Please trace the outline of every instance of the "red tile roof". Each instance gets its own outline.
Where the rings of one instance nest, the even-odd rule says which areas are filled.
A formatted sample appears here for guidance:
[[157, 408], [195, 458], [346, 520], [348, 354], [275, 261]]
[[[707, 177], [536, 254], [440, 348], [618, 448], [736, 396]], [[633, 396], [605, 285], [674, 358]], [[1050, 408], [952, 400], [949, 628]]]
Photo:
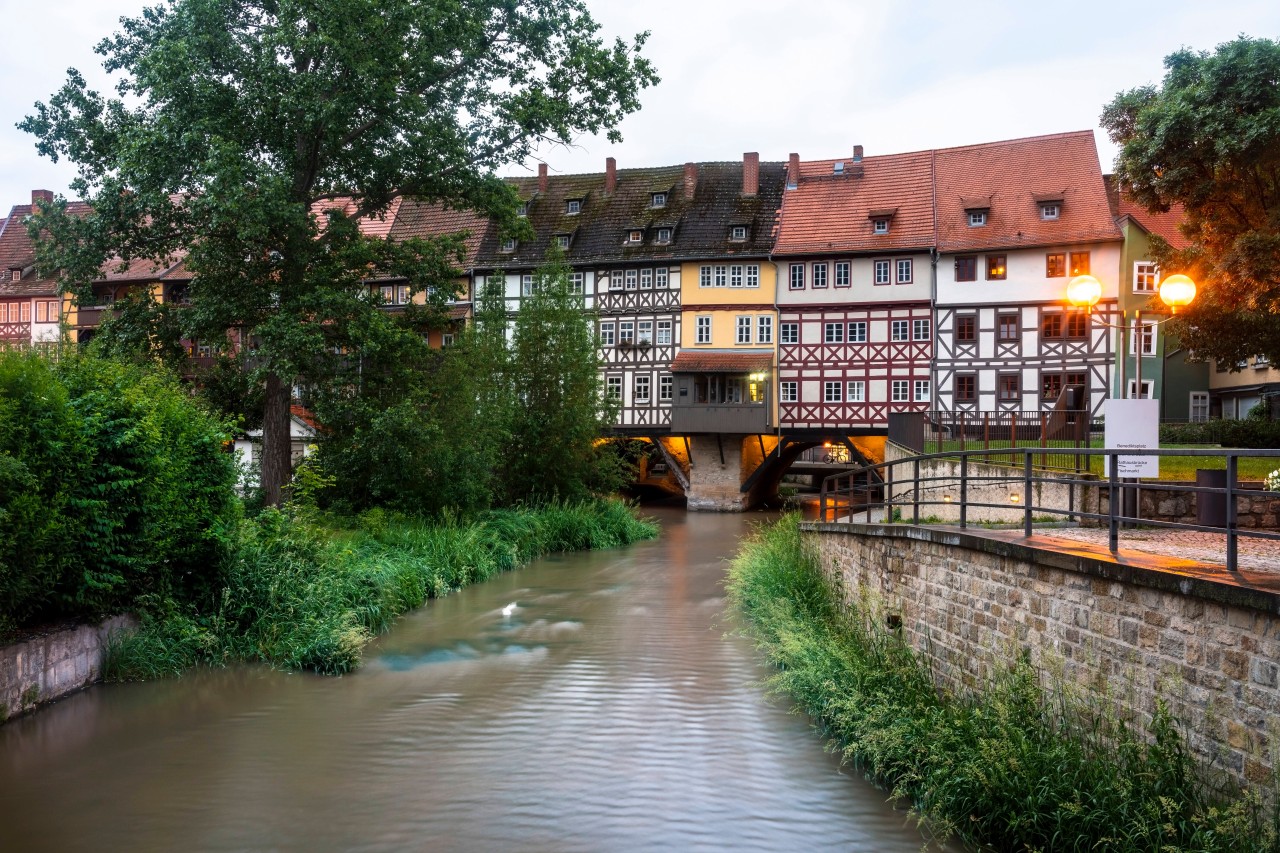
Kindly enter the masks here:
[[[28, 233], [25, 220], [32, 212], [32, 204], [13, 206], [8, 216], [0, 226], [0, 296], [54, 296], [58, 294], [57, 281], [38, 277], [35, 268], [35, 246]], [[21, 281], [12, 281], [12, 272], [14, 268], [21, 269]]]
[[752, 372], [769, 370], [773, 364], [773, 352], [764, 352], [686, 351], [678, 354], [670, 367], [673, 372]]
[[290, 408], [291, 415], [314, 430], [319, 430], [320, 426], [318, 421], [315, 416], [310, 410], [299, 404], [292, 404]]
[[[396, 197], [386, 212], [380, 215], [360, 217], [357, 222], [361, 235], [382, 239], [386, 239], [396, 220], [397, 213], [402, 203], [402, 197]], [[350, 216], [356, 212], [358, 205], [354, 197], [339, 197], [317, 201], [311, 205], [310, 212], [318, 218], [326, 211], [339, 210], [346, 216]], [[324, 224], [321, 219], [321, 230]]]
[[[802, 162], [797, 188], [785, 191], [775, 254], [810, 254], [837, 251], [882, 251], [932, 247], [934, 232], [932, 204], [932, 152], [923, 152], [867, 157], [858, 165], [847, 159]], [[892, 212], [888, 234], [874, 235], [871, 214], [884, 215]], [[842, 163], [843, 175], [834, 174], [835, 164]]]
[[[1067, 133], [936, 150], [937, 246], [942, 253], [977, 249], [1030, 247], [1117, 240], [1122, 238], [1111, 214], [1092, 130]], [[965, 210], [976, 199], [990, 200], [986, 226], [969, 227]], [[1041, 220], [1038, 202], [1051, 196], [1062, 198], [1060, 218], [1052, 221]]]
[[1122, 217], [1127, 216], [1149, 233], [1160, 236], [1175, 249], [1185, 249], [1190, 245], [1190, 241], [1178, 227], [1185, 219], [1184, 206], [1179, 203], [1171, 205], [1170, 210], [1162, 213], [1151, 213], [1137, 203], [1125, 192], [1119, 192], [1116, 214]]
[[400, 207], [394, 224], [389, 233], [392, 240], [416, 237], [433, 237], [467, 233], [464, 243], [465, 256], [463, 266], [467, 268], [473, 267], [481, 243], [489, 224], [487, 218], [473, 211], [452, 209], [440, 204], [406, 199]]

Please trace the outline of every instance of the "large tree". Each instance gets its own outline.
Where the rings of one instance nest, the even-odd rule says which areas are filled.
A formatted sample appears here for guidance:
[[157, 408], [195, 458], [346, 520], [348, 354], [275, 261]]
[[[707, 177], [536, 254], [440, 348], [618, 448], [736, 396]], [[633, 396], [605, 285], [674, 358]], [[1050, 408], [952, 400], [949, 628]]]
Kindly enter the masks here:
[[362, 281], [396, 276], [442, 300], [457, 246], [446, 241], [389, 242], [361, 236], [358, 219], [385, 213], [399, 195], [477, 208], [506, 223], [514, 220], [515, 194], [493, 175], [496, 167], [526, 159], [542, 143], [568, 143], [579, 134], [606, 131], [612, 139], [623, 116], [638, 109], [638, 92], [658, 80], [641, 53], [645, 35], [607, 45], [581, 0], [170, 0], [122, 23], [122, 31], [97, 46], [107, 70], [120, 75], [116, 98], [93, 92], [74, 69], [62, 89], [19, 125], [36, 136], [41, 154], [73, 161], [80, 172], [71, 189], [89, 202], [89, 213], [71, 217], [62, 202], [34, 218], [30, 227], [49, 237], [40, 258], [46, 269], [61, 269], [69, 289], [83, 296], [105, 259], [166, 261], [184, 252], [194, 278], [182, 323], [188, 336], [213, 342], [240, 328], [253, 356], [245, 361], [265, 389], [262, 480], [268, 501], [278, 502], [289, 475], [289, 403], [294, 384], [323, 381], [352, 360], [369, 328], [383, 322]]
[[1280, 42], [1242, 37], [1219, 46], [1213, 53], [1183, 49], [1167, 56], [1163, 83], [1119, 93], [1102, 114], [1102, 124], [1121, 148], [1116, 165], [1117, 178], [1135, 200], [1153, 211], [1166, 211], [1179, 202], [1186, 208], [1182, 228], [1192, 245], [1180, 252], [1154, 237], [1156, 259], [1166, 272], [1182, 271], [1191, 274], [1200, 287], [1197, 299], [1176, 324], [1174, 332], [1198, 354], [1233, 362], [1258, 353], [1280, 361]]

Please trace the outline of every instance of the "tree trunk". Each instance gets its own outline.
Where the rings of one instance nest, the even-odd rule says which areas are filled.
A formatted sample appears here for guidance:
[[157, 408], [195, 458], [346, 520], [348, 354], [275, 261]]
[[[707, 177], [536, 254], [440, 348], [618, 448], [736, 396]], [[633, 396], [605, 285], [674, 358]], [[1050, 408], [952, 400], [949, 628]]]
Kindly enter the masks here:
[[291, 479], [291, 455], [290, 410], [292, 395], [291, 385], [273, 371], [266, 377], [261, 455], [261, 484], [266, 505], [279, 507], [287, 497], [287, 487]]

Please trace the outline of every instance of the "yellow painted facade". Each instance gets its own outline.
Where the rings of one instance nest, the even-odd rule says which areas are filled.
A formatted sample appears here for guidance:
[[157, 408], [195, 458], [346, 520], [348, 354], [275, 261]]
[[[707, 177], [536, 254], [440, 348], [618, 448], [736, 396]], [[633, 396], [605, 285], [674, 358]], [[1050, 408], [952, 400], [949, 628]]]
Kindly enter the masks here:
[[[775, 302], [777, 278], [775, 264], [766, 260], [741, 260], [728, 258], [715, 260], [684, 263], [681, 268], [682, 349], [776, 349], [777, 333]], [[711, 337], [709, 342], [698, 342], [698, 317], [710, 317]], [[739, 343], [738, 322], [739, 317], [749, 317], [752, 323], [750, 341]], [[770, 317], [770, 333], [768, 342], [760, 342], [760, 316]], [[711, 286], [705, 286], [709, 276]]]

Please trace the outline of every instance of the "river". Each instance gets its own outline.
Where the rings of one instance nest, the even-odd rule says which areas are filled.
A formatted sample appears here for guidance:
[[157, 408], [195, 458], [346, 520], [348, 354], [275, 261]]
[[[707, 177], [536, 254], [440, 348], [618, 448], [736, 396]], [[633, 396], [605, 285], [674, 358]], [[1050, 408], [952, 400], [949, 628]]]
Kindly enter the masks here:
[[754, 682], [764, 674], [749, 643], [727, 632], [722, 583], [726, 561], [757, 516], [694, 514], [660, 508], [663, 538], [621, 550], [555, 556], [432, 603], [404, 619], [368, 649], [363, 668], [342, 679], [276, 672], [260, 667], [195, 672], [174, 681], [96, 687], [0, 728], [0, 851], [206, 850], [341, 851], [921, 850], [923, 836], [906, 814], [888, 807], [884, 795], [826, 753], [805, 718], [789, 714], [785, 702], [766, 702]]

